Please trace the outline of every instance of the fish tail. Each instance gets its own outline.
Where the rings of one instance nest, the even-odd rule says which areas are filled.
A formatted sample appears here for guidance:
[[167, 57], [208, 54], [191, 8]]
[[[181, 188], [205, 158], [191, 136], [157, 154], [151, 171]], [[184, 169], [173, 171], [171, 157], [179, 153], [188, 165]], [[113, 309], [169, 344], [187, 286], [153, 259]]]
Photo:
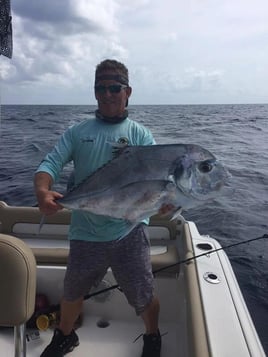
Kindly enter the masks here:
[[45, 222], [45, 217], [47, 216], [43, 215], [42, 216], [39, 224], [38, 233], [39, 234], [40, 234], [42, 227]]

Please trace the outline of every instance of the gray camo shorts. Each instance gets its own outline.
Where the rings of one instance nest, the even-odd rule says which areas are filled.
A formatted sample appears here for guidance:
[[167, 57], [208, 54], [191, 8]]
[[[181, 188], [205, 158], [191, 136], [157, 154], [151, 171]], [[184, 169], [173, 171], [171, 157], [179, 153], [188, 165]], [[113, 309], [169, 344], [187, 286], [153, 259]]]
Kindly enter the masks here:
[[112, 270], [115, 278], [124, 293], [130, 305], [135, 308], [137, 315], [141, 314], [152, 300], [153, 296], [154, 283], [150, 255], [150, 247], [146, 224], [140, 224], [131, 231], [127, 236], [122, 239], [105, 242], [97, 242], [74, 240], [70, 240], [70, 251], [66, 273], [64, 281], [64, 298], [69, 301], [74, 301], [88, 293], [91, 287], [96, 286], [103, 278], [110, 266]]

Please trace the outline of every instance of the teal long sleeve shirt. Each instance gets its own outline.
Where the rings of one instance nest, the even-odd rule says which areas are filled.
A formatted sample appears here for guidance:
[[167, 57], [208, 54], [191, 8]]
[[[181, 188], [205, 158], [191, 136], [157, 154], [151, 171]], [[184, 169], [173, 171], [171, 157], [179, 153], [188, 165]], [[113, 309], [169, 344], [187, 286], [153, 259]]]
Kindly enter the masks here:
[[[123, 122], [115, 124], [107, 123], [99, 119], [91, 118], [74, 125], [67, 129], [53, 149], [45, 158], [41, 163], [36, 172], [47, 172], [56, 183], [63, 168], [68, 162], [73, 161], [74, 167], [74, 185], [78, 184], [103, 165], [112, 159], [113, 143], [126, 142], [129, 146], [138, 145], [152, 145], [156, 143], [149, 129], [138, 123], [127, 118]], [[96, 215], [89, 212], [78, 210], [72, 211], [71, 222], [69, 232], [69, 239], [92, 241], [108, 241], [122, 238], [130, 231], [130, 223], [124, 220], [114, 219], [104, 216]]]

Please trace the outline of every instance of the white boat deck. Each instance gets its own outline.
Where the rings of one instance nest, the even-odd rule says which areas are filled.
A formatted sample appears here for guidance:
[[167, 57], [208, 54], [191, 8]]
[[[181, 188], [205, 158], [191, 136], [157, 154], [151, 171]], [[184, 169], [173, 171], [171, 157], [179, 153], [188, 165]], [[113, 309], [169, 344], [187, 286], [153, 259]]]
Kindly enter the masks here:
[[[110, 321], [109, 327], [105, 328], [100, 328], [96, 325], [99, 319], [99, 316], [92, 316], [88, 321], [84, 321], [84, 325], [77, 330], [80, 341], [80, 345], [67, 355], [73, 357], [107, 357], [137, 357], [141, 355], [143, 342], [142, 337], [135, 342], [132, 341], [143, 331], [143, 324], [138, 321], [126, 324], [126, 321]], [[173, 356], [180, 357], [185, 357], [185, 353], [182, 346], [176, 336], [178, 332], [178, 325], [164, 322], [161, 326], [163, 333], [168, 332], [162, 338], [162, 357], [169, 357]], [[27, 342], [27, 357], [38, 357], [50, 341], [52, 336], [52, 330], [40, 332], [40, 338]], [[14, 354], [13, 350], [14, 348], [12, 330], [6, 329], [1, 332], [1, 357], [12, 357]], [[28, 333], [32, 333], [29, 329]]]
[[[80, 341], [80, 345], [67, 355], [73, 357], [85, 357], [89, 356], [98, 357], [137, 357], [141, 355], [143, 343], [142, 335], [135, 343], [134, 340], [144, 332], [144, 326], [140, 317], [137, 317], [134, 311], [128, 304], [123, 294], [118, 290], [113, 290], [109, 296], [104, 301], [93, 298], [84, 302], [84, 309], [82, 326], [77, 329], [77, 333]], [[162, 338], [162, 357], [184, 357], [188, 356], [187, 349], [187, 339], [186, 334], [184, 296], [178, 292], [178, 279], [174, 278], [161, 278], [156, 280], [156, 289], [159, 296], [163, 295], [168, 288], [169, 298], [165, 298], [161, 306], [160, 322]], [[37, 330], [26, 329], [27, 341], [27, 357], [38, 357], [50, 341], [53, 333], [52, 328], [45, 331], [40, 331], [38, 337], [36, 334]], [[0, 335], [1, 357], [10, 357], [14, 355], [14, 340], [12, 328], [0, 328]], [[108, 322], [108, 326], [104, 328], [98, 326], [98, 321], [104, 321]], [[111, 272], [108, 272], [108, 280], [112, 285], [114, 282]]]

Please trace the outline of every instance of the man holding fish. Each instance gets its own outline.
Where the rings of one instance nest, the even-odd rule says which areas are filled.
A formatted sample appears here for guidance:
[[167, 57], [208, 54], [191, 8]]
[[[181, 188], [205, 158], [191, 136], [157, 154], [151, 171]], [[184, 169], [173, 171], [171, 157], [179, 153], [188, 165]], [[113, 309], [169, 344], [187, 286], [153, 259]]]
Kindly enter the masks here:
[[[144, 345], [141, 357], [159, 357], [161, 348], [161, 338], [158, 327], [159, 302], [153, 291], [153, 278], [148, 237], [146, 231], [147, 218], [130, 229], [128, 220], [93, 213], [79, 209], [73, 209], [69, 233], [70, 245], [69, 259], [64, 282], [64, 294], [61, 304], [61, 320], [58, 328], [56, 328], [51, 342], [42, 353], [40, 357], [60, 357], [73, 350], [79, 343], [78, 337], [73, 328], [75, 322], [82, 310], [83, 298], [90, 288], [101, 281], [110, 266], [115, 277], [130, 304], [135, 308], [136, 314], [141, 316], [145, 324]], [[41, 212], [46, 215], [54, 214], [64, 206], [59, 203], [62, 195], [52, 190], [53, 184], [57, 180], [64, 165], [71, 161], [74, 161], [74, 186], [78, 185], [90, 175], [104, 165], [113, 158], [113, 148], [111, 143], [146, 146], [155, 144], [152, 134], [147, 128], [129, 119], [126, 108], [132, 90], [129, 84], [128, 70], [123, 63], [113, 60], [105, 60], [97, 66], [95, 74], [95, 96], [98, 103], [98, 109], [95, 114], [95, 118], [85, 120], [67, 129], [54, 148], [41, 163], [35, 175], [34, 181], [36, 194]]]

